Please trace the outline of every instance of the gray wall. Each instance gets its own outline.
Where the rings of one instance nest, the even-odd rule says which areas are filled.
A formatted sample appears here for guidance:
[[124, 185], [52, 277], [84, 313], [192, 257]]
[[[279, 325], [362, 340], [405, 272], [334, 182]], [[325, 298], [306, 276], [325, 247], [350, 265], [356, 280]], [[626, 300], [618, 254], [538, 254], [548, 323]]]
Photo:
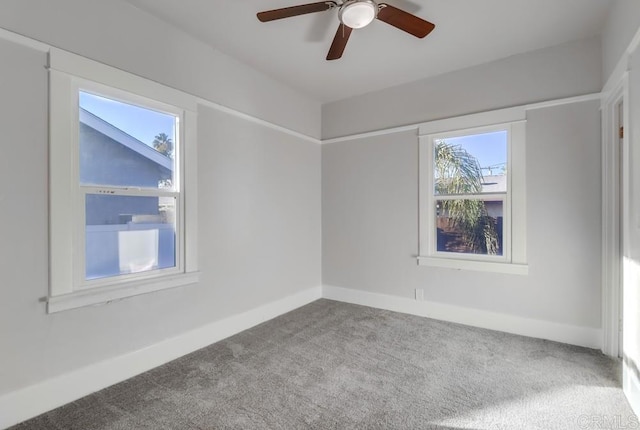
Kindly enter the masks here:
[[527, 117], [526, 155], [527, 183], [527, 245], [529, 276], [523, 276], [456, 270], [417, 266], [415, 257], [418, 251], [418, 142], [416, 132], [412, 131], [325, 145], [322, 152], [323, 264], [323, 284], [409, 298], [414, 298], [414, 288], [424, 288], [425, 300], [585, 327], [600, 328], [600, 264], [601, 236], [599, 103], [595, 101], [530, 111]]
[[[19, 33], [55, 46], [205, 98], [240, 111], [317, 138], [320, 134], [320, 104], [201, 42], [121, 0], [1, 0], [0, 5], [0, 27]], [[277, 100], [277, 108], [272, 104]]]
[[[38, 299], [47, 295], [47, 92], [44, 54], [0, 40], [0, 111], [4, 132], [0, 162], [0, 329], [0, 395], [56, 375], [151, 345], [161, 340], [321, 283], [321, 260], [325, 284], [411, 297], [415, 288], [425, 288], [425, 299], [590, 327], [600, 327], [600, 181], [599, 116], [596, 102], [569, 105], [529, 112], [527, 129], [527, 184], [529, 277], [417, 267], [417, 140], [414, 131], [319, 147], [310, 143], [207, 108], [199, 109], [199, 198], [201, 282], [196, 285], [136, 297], [106, 305], [47, 315]], [[319, 104], [119, 0], [4, 0], [0, 5], [0, 27], [5, 28], [177, 88], [312, 136], [327, 138], [514, 105], [599, 91], [603, 80], [599, 38], [566, 44], [324, 106], [321, 113]], [[556, 220], [552, 226], [546, 221], [550, 211]], [[322, 209], [320, 152], [322, 156]]]
[[[320, 153], [319, 145], [203, 107], [199, 109], [198, 147], [199, 191], [199, 259], [202, 279], [198, 284], [130, 298], [109, 304], [47, 315], [40, 299], [48, 294], [47, 210], [47, 80], [44, 54], [0, 39], [0, 114], [3, 119], [2, 154], [0, 158], [0, 323], [0, 395], [78, 368], [152, 345], [164, 339], [321, 284]], [[121, 67], [204, 95], [220, 95], [220, 101], [237, 94], [236, 107], [252, 105], [253, 113], [311, 133], [320, 120], [313, 103], [260, 75], [255, 74], [135, 10], [114, 1], [4, 1], [0, 6], [0, 26], [5, 26]], [[167, 58], [178, 58], [176, 66], [167, 66]], [[247, 83], [250, 75], [259, 83]]]
[[[424, 288], [425, 300], [591, 328], [600, 328], [600, 256], [601, 242], [600, 125], [599, 102], [593, 101], [529, 111], [527, 119], [527, 248], [529, 275], [523, 276], [451, 270], [417, 265], [415, 260], [418, 250], [418, 142], [415, 130], [324, 145], [322, 150], [323, 254], [323, 284], [409, 298], [413, 298], [415, 288]], [[602, 55], [599, 38], [592, 38], [515, 56], [468, 69], [333, 103], [323, 106], [323, 138], [329, 138], [541, 101], [599, 92], [602, 84]]]
[[636, 0], [616, 0], [611, 10], [602, 34], [603, 58], [603, 86], [611, 74], [636, 33], [640, 27], [640, 1]]
[[560, 98], [599, 92], [602, 86], [600, 37], [596, 37], [514, 56], [501, 60], [411, 83], [323, 105], [322, 110], [322, 137], [326, 139], [460, 115]]

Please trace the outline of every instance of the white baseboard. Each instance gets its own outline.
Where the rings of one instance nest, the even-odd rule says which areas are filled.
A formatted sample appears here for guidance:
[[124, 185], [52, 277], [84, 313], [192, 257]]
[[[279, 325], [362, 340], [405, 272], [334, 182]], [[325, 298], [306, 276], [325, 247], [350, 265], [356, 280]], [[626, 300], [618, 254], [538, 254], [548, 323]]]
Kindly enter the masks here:
[[332, 286], [323, 286], [323, 298], [404, 313], [494, 330], [592, 348], [601, 349], [602, 345], [602, 334], [600, 329], [568, 325], [546, 321], [526, 318], [510, 315], [428, 301], [419, 301], [407, 298]]
[[82, 368], [16, 391], [0, 397], [0, 429], [6, 428], [129, 378], [233, 335], [321, 298], [323, 288], [315, 287], [269, 303], [245, 312], [207, 325], [140, 350]]
[[637, 376], [629, 367], [625, 360], [623, 363], [623, 389], [628, 401], [636, 416], [640, 417], [640, 381]]

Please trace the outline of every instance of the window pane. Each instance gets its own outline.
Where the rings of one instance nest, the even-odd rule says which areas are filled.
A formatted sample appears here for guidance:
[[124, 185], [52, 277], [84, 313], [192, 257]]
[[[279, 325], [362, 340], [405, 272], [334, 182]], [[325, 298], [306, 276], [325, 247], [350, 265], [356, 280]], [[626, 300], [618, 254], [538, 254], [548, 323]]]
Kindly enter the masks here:
[[472, 254], [503, 255], [503, 200], [486, 200], [488, 201], [466, 199], [436, 201], [436, 217], [437, 251], [446, 252]]
[[443, 139], [435, 139], [434, 144], [434, 191], [436, 195], [452, 195], [507, 192], [506, 172], [507, 164], [507, 131], [495, 132]]
[[85, 255], [87, 280], [173, 267], [176, 266], [175, 197], [148, 197], [109, 195], [86, 195], [86, 244]]
[[80, 182], [84, 185], [102, 185], [128, 187], [165, 188], [173, 185], [176, 126], [177, 118], [171, 115], [105, 98], [80, 91], [79, 96]]

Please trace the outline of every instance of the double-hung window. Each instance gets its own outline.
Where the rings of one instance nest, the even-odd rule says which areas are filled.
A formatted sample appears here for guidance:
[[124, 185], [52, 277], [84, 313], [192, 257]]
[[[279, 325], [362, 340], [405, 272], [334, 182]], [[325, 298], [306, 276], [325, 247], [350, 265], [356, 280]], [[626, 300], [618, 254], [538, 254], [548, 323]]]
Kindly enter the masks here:
[[[526, 274], [525, 254], [524, 121], [514, 121], [484, 126], [482, 116], [473, 117], [437, 124], [430, 124], [420, 130], [420, 264], [452, 268]], [[474, 126], [467, 128], [454, 128], [457, 122], [461, 125], [471, 122]], [[434, 132], [438, 127], [450, 129]]]
[[197, 278], [196, 231], [195, 131], [196, 105], [193, 97], [156, 83], [62, 51], [52, 51], [50, 59], [50, 291], [47, 309], [52, 312], [105, 302], [195, 282]]

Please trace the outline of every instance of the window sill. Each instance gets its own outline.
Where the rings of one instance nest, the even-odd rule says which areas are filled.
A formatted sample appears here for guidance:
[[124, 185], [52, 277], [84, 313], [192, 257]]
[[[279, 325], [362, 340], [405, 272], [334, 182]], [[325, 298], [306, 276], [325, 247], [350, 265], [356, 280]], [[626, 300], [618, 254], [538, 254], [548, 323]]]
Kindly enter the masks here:
[[158, 278], [139, 280], [117, 285], [84, 290], [62, 295], [48, 297], [47, 302], [47, 313], [53, 313], [88, 306], [106, 304], [112, 301], [171, 288], [197, 283], [199, 279], [199, 272], [192, 272]]
[[528, 275], [528, 264], [505, 263], [501, 262], [478, 261], [455, 259], [431, 257], [421, 256], [417, 256], [418, 265], [423, 266], [447, 268], [457, 270], [466, 270], [488, 272], [502, 273], [518, 275]]

